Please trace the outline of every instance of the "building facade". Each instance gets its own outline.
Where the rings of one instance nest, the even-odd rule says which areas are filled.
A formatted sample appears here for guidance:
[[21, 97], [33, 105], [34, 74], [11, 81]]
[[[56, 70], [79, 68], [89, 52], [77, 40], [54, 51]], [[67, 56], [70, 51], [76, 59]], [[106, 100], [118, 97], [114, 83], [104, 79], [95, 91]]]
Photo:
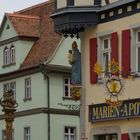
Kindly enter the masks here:
[[[140, 128], [139, 123], [140, 119], [139, 94], [139, 85], [140, 81], [139, 76], [139, 67], [140, 63], [139, 58], [140, 24], [139, 18], [140, 6], [139, 1], [133, 0], [119, 0], [115, 1], [111, 0], [93, 1], [87, 0], [85, 4], [83, 1], [74, 0], [70, 5], [68, 0], [60, 4], [57, 0], [57, 8], [53, 14], [52, 13], [52, 18], [54, 18], [55, 26], [55, 30], [59, 33], [70, 35], [72, 34], [76, 35], [78, 34], [81, 39], [82, 67], [82, 91], [80, 117], [80, 139], [97, 140], [140, 140]], [[118, 71], [117, 75], [112, 73], [109, 70], [109, 65], [112, 61], [116, 62], [116, 66], [118, 67]], [[116, 78], [109, 79], [114, 76], [115, 77], [119, 77], [120, 86], [119, 85], [115, 86], [115, 84], [111, 80]], [[66, 17], [76, 17], [74, 18], [70, 18], [66, 21]], [[112, 85], [108, 86], [109, 82], [113, 83]], [[109, 104], [109, 98], [112, 101]], [[85, 17], [85, 14], [90, 15]], [[68, 24], [67, 28], [63, 29]], [[98, 70], [94, 68], [97, 66]], [[120, 87], [122, 92], [119, 91]], [[78, 14], [81, 15], [79, 18]], [[115, 93], [116, 91], [117, 95]]]
[[[68, 61], [67, 57], [68, 51], [71, 47], [73, 40], [77, 42], [78, 46], [80, 46], [80, 40], [74, 39], [69, 38], [65, 39], [61, 36], [55, 33], [53, 29], [53, 22], [50, 16], [54, 8], [54, 1], [49, 1], [44, 3], [30, 7], [26, 9], [13, 13], [9, 14], [5, 14], [1, 25], [0, 32], [0, 92], [1, 98], [7, 90], [12, 89], [15, 98], [18, 104], [17, 110], [15, 114], [15, 118], [13, 126], [13, 140], [53, 140], [57, 139], [66, 140], [75, 140], [79, 139], [79, 101], [74, 101], [70, 93], [70, 76], [71, 70]], [[0, 140], [6, 140], [6, 136], [4, 116], [0, 106]]]

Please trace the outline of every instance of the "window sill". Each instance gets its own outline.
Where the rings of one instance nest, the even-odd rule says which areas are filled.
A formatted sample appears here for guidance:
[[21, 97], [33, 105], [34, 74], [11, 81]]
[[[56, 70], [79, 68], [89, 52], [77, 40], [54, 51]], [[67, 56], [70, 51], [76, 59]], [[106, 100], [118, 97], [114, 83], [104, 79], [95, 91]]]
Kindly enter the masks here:
[[75, 100], [71, 97], [63, 97], [63, 100]]
[[31, 101], [33, 99], [31, 98], [27, 98], [23, 99], [24, 102]]
[[2, 66], [3, 68], [8, 67], [15, 65], [16, 65], [15, 61], [14, 63], [6, 64]]

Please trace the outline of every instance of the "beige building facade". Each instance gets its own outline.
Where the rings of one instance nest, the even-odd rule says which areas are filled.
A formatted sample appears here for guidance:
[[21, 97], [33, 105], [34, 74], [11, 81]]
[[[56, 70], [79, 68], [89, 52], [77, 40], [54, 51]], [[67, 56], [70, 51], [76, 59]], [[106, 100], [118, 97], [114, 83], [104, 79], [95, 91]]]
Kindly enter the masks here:
[[[82, 1], [75, 0], [69, 5], [63, 6], [64, 8], [57, 7], [56, 11], [52, 15], [55, 24], [54, 26], [56, 31], [66, 36], [77, 35], [81, 38], [81, 53], [82, 75], [81, 74], [82, 81], [81, 96], [80, 119], [80, 140], [140, 140], [140, 98], [139, 93], [140, 73], [140, 19], [139, 21], [140, 13], [140, 2], [135, 0], [116, 0], [86, 1], [86, 4]], [[112, 63], [109, 62], [113, 62], [116, 66], [117, 72], [112, 73]], [[57, 3], [61, 5], [58, 0]], [[67, 5], [68, 1], [65, 1]], [[115, 83], [116, 80], [119, 83]], [[60, 23], [60, 18], [62, 20]]]

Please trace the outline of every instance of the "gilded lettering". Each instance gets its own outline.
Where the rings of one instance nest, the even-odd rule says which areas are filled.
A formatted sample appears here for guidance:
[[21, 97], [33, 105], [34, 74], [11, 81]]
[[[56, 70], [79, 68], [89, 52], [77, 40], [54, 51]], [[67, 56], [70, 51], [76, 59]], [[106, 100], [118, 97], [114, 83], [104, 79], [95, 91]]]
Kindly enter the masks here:
[[113, 108], [115, 109], [115, 118], [116, 116], [119, 117], [120, 115], [120, 113], [118, 107]]
[[99, 112], [98, 114], [99, 110], [98, 112], [98, 107], [94, 108], [93, 109], [93, 113], [94, 119], [99, 119]]
[[129, 103], [129, 116], [133, 115], [132, 114], [133, 109], [134, 111], [134, 107], [133, 103]]
[[139, 102], [135, 102], [137, 103], [134, 103], [134, 115], [138, 115], [139, 113]]
[[124, 116], [128, 116], [128, 109], [126, 104], [124, 104], [123, 113], [122, 115]]
[[108, 117], [108, 113], [107, 110], [108, 110], [107, 106], [104, 106], [103, 109], [103, 117], [106, 118]]
[[113, 112], [114, 108], [115, 107], [110, 106], [109, 110], [110, 110], [109, 114], [110, 118], [114, 117], [113, 114], [114, 110]]
[[102, 118], [103, 118], [103, 111], [101, 106], [99, 109], [99, 117]]

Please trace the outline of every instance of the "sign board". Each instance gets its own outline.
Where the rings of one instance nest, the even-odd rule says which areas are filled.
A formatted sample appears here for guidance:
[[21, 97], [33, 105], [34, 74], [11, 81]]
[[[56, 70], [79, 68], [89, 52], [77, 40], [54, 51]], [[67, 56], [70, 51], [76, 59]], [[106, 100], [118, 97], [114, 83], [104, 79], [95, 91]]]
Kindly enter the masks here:
[[125, 100], [123, 101], [121, 106], [111, 106], [105, 103], [101, 104], [97, 104], [89, 105], [89, 121], [92, 123], [99, 121], [111, 120], [131, 118], [138, 117], [140, 117], [140, 98], [137, 99], [127, 100]]

